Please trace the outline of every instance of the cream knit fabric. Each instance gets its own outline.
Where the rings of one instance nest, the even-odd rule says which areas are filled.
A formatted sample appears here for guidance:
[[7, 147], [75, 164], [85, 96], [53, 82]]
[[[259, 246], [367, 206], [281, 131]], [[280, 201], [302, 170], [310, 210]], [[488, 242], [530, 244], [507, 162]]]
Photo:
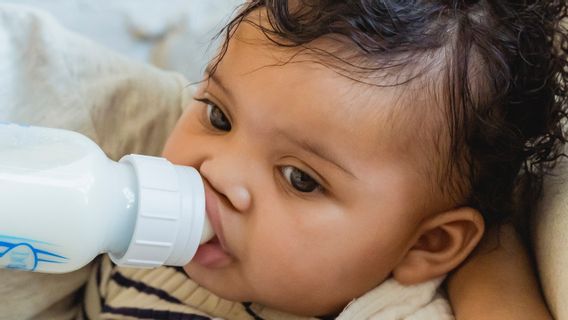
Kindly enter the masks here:
[[[155, 269], [142, 269], [122, 268], [113, 266], [109, 259], [105, 258], [97, 269], [93, 272], [86, 291], [85, 312], [88, 318], [97, 319], [181, 319], [204, 320], [210, 319], [249, 320], [261, 319], [268, 320], [315, 320], [315, 318], [297, 316], [272, 309], [253, 303], [238, 303], [219, 298], [190, 279], [181, 269], [166, 267]], [[389, 279], [375, 289], [352, 301], [339, 315], [336, 319], [341, 320], [361, 319], [388, 320], [404, 319], [409, 320], [451, 320], [453, 317], [450, 306], [438, 291], [442, 279], [437, 279], [413, 286], [402, 286], [392, 279]]]

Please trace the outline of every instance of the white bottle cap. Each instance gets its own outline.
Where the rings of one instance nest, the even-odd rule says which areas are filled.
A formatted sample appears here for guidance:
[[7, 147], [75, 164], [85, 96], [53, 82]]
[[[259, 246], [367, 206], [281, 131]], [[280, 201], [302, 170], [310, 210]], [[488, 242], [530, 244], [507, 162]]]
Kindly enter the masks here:
[[205, 198], [203, 181], [195, 168], [174, 165], [163, 158], [135, 155], [129, 155], [122, 158], [119, 162], [131, 164], [135, 170], [138, 182], [138, 204], [136, 220], [129, 246], [125, 253], [120, 256], [110, 253], [111, 260], [118, 265], [136, 267], [155, 267], [163, 265], [180, 266], [187, 264], [193, 257], [200, 243], [207, 241], [213, 237], [213, 233], [205, 212]]

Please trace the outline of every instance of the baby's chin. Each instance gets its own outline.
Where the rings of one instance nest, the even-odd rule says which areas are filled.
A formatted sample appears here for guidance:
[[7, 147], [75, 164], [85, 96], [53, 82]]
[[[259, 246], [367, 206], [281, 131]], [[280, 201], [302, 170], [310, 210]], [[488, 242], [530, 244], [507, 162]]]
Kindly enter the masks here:
[[191, 262], [183, 267], [183, 268], [189, 279], [219, 297], [230, 301], [239, 302], [246, 302], [251, 301], [250, 295], [243, 289], [244, 285], [230, 284], [235, 282], [227, 279], [226, 275], [223, 275], [223, 270], [216, 269], [212, 270], [204, 267], [194, 262]]
[[[192, 262], [183, 267], [186, 273], [192, 281], [219, 297], [223, 299], [235, 302], [253, 302], [272, 309], [300, 316], [313, 317], [331, 315], [337, 314], [346, 306], [349, 301], [342, 302], [324, 303], [321, 301], [303, 304], [299, 302], [303, 299], [298, 299], [296, 295], [292, 293], [286, 294], [282, 292], [266, 291], [258, 288], [253, 288], [249, 290], [243, 290], [243, 288], [247, 288], [246, 284], [236, 284], [222, 275], [217, 274], [221, 270], [209, 270], [198, 264]], [[274, 288], [281, 287], [281, 284], [275, 283]], [[314, 301], [313, 297], [305, 300]], [[288, 298], [277, 298], [283, 296]]]

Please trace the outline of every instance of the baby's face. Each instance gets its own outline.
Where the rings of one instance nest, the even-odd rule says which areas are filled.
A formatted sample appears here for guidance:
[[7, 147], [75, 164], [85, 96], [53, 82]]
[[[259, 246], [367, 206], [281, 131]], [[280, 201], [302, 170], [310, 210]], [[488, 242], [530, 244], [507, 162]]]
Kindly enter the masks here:
[[427, 186], [413, 159], [401, 146], [388, 115], [397, 101], [396, 89], [379, 89], [357, 84], [314, 62], [295, 62], [277, 66], [291, 54], [267, 44], [264, 36], [255, 29], [243, 24], [230, 42], [229, 49], [212, 78], [202, 84], [168, 140], [163, 154], [172, 162], [197, 168], [206, 182], [207, 210], [220, 239], [202, 247], [193, 261], [184, 268], [190, 277], [219, 296], [233, 300], [259, 302], [276, 308], [301, 314], [319, 315], [336, 311], [386, 279], [416, 239], [416, 231], [426, 212]]

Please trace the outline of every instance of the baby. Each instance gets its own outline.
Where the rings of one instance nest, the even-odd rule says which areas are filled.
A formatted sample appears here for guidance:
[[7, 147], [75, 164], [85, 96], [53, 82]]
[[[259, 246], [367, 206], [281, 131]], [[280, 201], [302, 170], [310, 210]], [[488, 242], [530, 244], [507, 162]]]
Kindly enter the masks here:
[[248, 1], [226, 30], [226, 39], [217, 58], [212, 61], [190, 104], [170, 136], [163, 153], [173, 163], [197, 167], [206, 183], [207, 212], [218, 237], [200, 247], [194, 259], [182, 269], [132, 270], [114, 267], [104, 260], [88, 287], [85, 312], [88, 317], [186, 319], [293, 319], [320, 316], [360, 319], [370, 317], [389, 319], [408, 317], [438, 319], [451, 318], [450, 310], [435, 290], [445, 275], [460, 265], [478, 244], [486, 228], [508, 221], [523, 223], [524, 215], [516, 214], [536, 201], [542, 176], [558, 154], [558, 145], [565, 140], [560, 124], [566, 107], [564, 46], [554, 46], [560, 13], [567, 6], [559, 1], [531, 1], [531, 5], [512, 1], [418, 0], [401, 1]]

